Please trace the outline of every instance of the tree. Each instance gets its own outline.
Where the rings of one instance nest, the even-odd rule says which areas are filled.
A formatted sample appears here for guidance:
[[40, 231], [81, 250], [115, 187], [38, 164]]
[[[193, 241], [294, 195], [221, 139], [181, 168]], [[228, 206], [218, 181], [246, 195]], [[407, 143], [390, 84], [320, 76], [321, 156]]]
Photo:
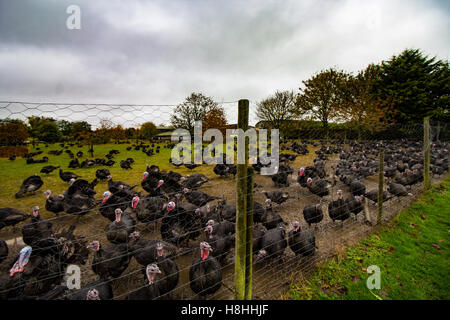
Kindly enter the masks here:
[[218, 106], [218, 107], [213, 109], [204, 115], [202, 121], [202, 135], [206, 130], [211, 129], [216, 129], [220, 130], [224, 135], [226, 131], [226, 129], [227, 121], [224, 110], [223, 108]]
[[344, 89], [345, 92], [342, 111], [346, 113], [346, 118], [350, 127], [358, 128], [359, 139], [363, 129], [373, 132], [383, 129], [394, 122], [394, 112], [392, 105], [391, 98], [387, 96], [384, 100], [376, 95], [373, 88], [374, 83], [378, 78], [379, 71], [379, 66], [371, 64], [365, 69], [361, 71], [355, 76], [351, 75], [347, 78]]
[[257, 106], [256, 116], [257, 116], [259, 120], [264, 121], [264, 126], [268, 128], [273, 128], [278, 129], [284, 134], [289, 124], [289, 121], [295, 119], [295, 105], [296, 99], [293, 91], [276, 91], [274, 95], [267, 98], [258, 103]]
[[398, 112], [395, 119], [399, 122], [406, 123], [421, 122], [425, 116], [432, 116], [438, 120], [448, 120], [449, 113], [450, 85], [450, 78], [449, 65], [448, 61], [443, 61], [439, 60], [435, 57], [429, 58], [422, 53], [419, 49], [406, 49], [401, 54], [381, 63], [380, 71], [379, 77], [375, 84], [375, 92], [384, 100], [388, 97], [392, 97], [393, 106]]
[[301, 93], [297, 96], [295, 112], [296, 116], [309, 116], [313, 119], [321, 121], [324, 128], [328, 129], [330, 120], [335, 120], [343, 118], [343, 113], [341, 107], [344, 96], [343, 88], [348, 75], [344, 71], [336, 70], [331, 68], [314, 75], [312, 78], [302, 82], [305, 87], [304, 89], [300, 88]]
[[60, 141], [61, 135], [61, 133], [55, 121], [44, 121], [40, 124], [39, 129], [39, 139], [48, 143], [54, 143]]
[[117, 125], [117, 126], [111, 129], [111, 137], [116, 140], [117, 143], [120, 140], [126, 139], [125, 131], [123, 127], [121, 125]]
[[65, 120], [59, 120], [58, 122], [57, 120], [57, 125], [61, 133], [64, 137], [67, 137], [71, 136], [72, 132], [73, 123], [69, 121]]
[[144, 138], [149, 140], [151, 139], [158, 134], [158, 131], [156, 127], [153, 122], [147, 122], [143, 124], [142, 124], [139, 131], [140, 131], [140, 136]]
[[193, 135], [194, 129], [195, 121], [201, 121], [206, 114], [212, 110], [218, 108], [218, 104], [209, 97], [207, 97], [200, 93], [192, 93], [183, 103], [179, 105], [175, 108], [174, 113], [171, 118], [171, 124], [177, 128], [183, 128], [189, 130]]
[[20, 145], [24, 143], [28, 136], [28, 129], [26, 125], [23, 121], [19, 120], [11, 119], [7, 119], [3, 120], [0, 120], [0, 145], [14, 146]]
[[29, 127], [29, 133], [31, 137], [50, 143], [58, 142], [61, 138], [61, 132], [59, 128], [55, 119], [51, 118], [31, 116], [32, 117], [28, 117]]
[[77, 121], [79, 122], [74, 122], [72, 123], [71, 134], [70, 132], [71, 137], [75, 140], [79, 139], [82, 133], [92, 132], [91, 125], [85, 121]]

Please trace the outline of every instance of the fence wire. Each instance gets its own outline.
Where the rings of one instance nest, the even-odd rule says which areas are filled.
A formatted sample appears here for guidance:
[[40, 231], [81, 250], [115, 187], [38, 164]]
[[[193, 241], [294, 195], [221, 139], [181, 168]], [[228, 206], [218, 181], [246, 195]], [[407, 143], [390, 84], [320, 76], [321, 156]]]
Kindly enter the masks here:
[[[70, 275], [66, 274], [67, 265], [74, 264], [80, 267], [81, 288], [87, 287], [98, 279], [111, 286], [113, 294], [105, 299], [126, 299], [144, 290], [147, 299], [234, 299], [234, 256], [233, 233], [208, 238], [205, 229], [209, 219], [221, 220], [226, 212], [220, 204], [224, 195], [228, 211], [236, 202], [236, 175], [218, 175], [211, 165], [204, 164], [194, 168], [174, 165], [169, 161], [173, 143], [169, 141], [147, 141], [133, 138], [102, 145], [94, 145], [93, 158], [88, 153], [90, 146], [76, 141], [61, 143], [28, 145], [29, 152], [41, 152], [36, 158], [49, 157], [45, 163], [27, 163], [27, 159], [18, 157], [14, 160], [0, 159], [0, 165], [3, 187], [0, 191], [0, 208], [13, 208], [29, 214], [37, 204], [41, 218], [52, 224], [52, 241], [36, 243], [26, 268], [12, 277], [8, 273], [24, 245], [20, 228], [42, 228], [42, 220], [33, 222], [29, 219], [18, 224], [15, 230], [0, 224], [0, 239], [8, 242], [9, 252], [0, 265], [0, 299], [73, 298], [77, 290], [64, 288]], [[280, 161], [279, 173], [274, 176], [263, 176], [255, 172], [254, 201], [260, 204], [260, 209], [253, 212], [256, 216], [254, 230], [260, 231], [261, 241], [255, 242], [252, 290], [254, 299], [277, 299], [287, 294], [289, 286], [312, 271], [317, 263], [335, 255], [339, 251], [373, 231], [377, 226], [388, 222], [401, 210], [409, 205], [423, 190], [423, 124], [391, 126], [381, 134], [361, 132], [357, 140], [346, 132], [332, 132], [325, 136], [322, 130], [301, 128], [295, 138], [285, 135], [280, 143], [280, 153], [285, 161]], [[205, 214], [205, 207], [196, 205], [185, 210], [176, 210], [189, 202], [183, 198], [181, 189], [162, 191], [167, 203], [174, 200], [176, 207], [175, 212], [166, 212], [151, 222], [136, 221], [134, 228], [144, 240], [160, 240], [164, 243], [166, 258], [177, 265], [178, 282], [171, 290], [164, 292], [163, 282], [172, 277], [163, 270], [163, 261], [154, 261], [164, 272], [157, 275], [155, 284], [150, 287], [143, 271], [146, 266], [138, 263], [136, 258], [145, 248], [132, 246], [132, 240], [113, 256], [94, 257], [95, 253], [83, 251], [90, 242], [98, 241], [103, 249], [110, 250], [115, 246], [108, 239], [108, 228], [112, 222], [104, 217], [99, 210], [123, 208], [133, 213], [131, 198], [138, 193], [143, 202], [148, 194], [142, 187], [142, 174], [151, 165], [157, 165], [161, 172], [176, 172], [185, 177], [199, 172], [210, 179], [197, 190], [218, 198], [210, 202], [210, 212]], [[103, 118], [125, 127], [139, 125], [144, 122], [167, 123], [175, 105], [130, 105], [31, 103], [2, 101], [0, 105], [0, 119], [25, 119], [30, 116], [42, 116], [73, 121], [88, 121], [95, 129]], [[96, 206], [56, 215], [46, 209], [47, 199], [41, 193], [46, 190], [52, 190], [52, 196], [65, 193], [70, 185], [59, 178], [58, 169], [49, 174], [38, 173], [42, 166], [58, 166], [64, 171], [73, 172], [89, 182], [95, 179], [97, 170], [108, 168], [113, 181], [122, 181], [129, 185], [137, 185], [127, 199], [100, 205], [103, 193], [109, 189], [108, 182], [101, 180], [94, 186]], [[190, 272], [194, 261], [200, 257], [200, 242], [207, 241], [214, 246], [222, 239], [228, 246], [221, 257], [214, 250], [209, 254], [219, 261], [222, 284], [214, 291], [215, 283], [208, 284], [196, 292], [191, 289]], [[431, 151], [431, 170], [433, 182], [439, 182], [448, 172], [450, 147], [447, 124], [433, 123], [430, 129]], [[300, 229], [314, 234], [316, 248], [312, 256], [296, 255], [288, 242], [293, 221], [299, 221]], [[370, 191], [378, 190], [379, 154], [381, 147], [385, 150], [383, 180], [388, 199], [384, 202], [381, 220], [378, 219], [378, 209], [369, 195]], [[361, 199], [362, 210], [356, 214], [348, 214], [346, 202], [339, 202], [338, 190], [344, 199], [353, 200], [359, 190], [351, 190], [351, 184], [356, 179], [366, 186]], [[162, 235], [161, 228], [168, 218], [192, 237], [187, 244], [177, 243], [174, 238]], [[24, 180], [35, 173], [39, 174], [44, 182], [43, 186], [34, 193], [18, 199], [14, 197]], [[96, 164], [83, 168], [69, 168], [69, 161], [76, 159], [104, 159], [108, 155], [116, 162], [111, 166]], [[320, 221], [311, 225], [307, 222], [304, 210], [309, 205], [320, 205], [323, 217]], [[267, 203], [264, 191], [271, 192], [277, 190], [285, 192], [290, 196], [283, 203]], [[97, 270], [108, 263], [124, 268], [118, 275], [100, 277]], [[237, 119], [237, 102], [217, 102], [223, 106], [229, 119]], [[320, 196], [314, 193], [314, 184], [321, 179], [327, 183], [327, 195]], [[398, 183], [407, 190], [401, 196], [388, 185], [393, 182]], [[133, 157], [132, 169], [124, 169], [119, 163]], [[255, 104], [251, 103], [250, 118], [255, 117]], [[74, 237], [65, 231], [74, 224]], [[62, 285], [64, 290], [52, 296], [58, 285]], [[154, 151], [149, 155], [143, 152], [143, 146]], [[330, 217], [330, 205], [338, 215]], [[312, 178], [312, 185], [305, 184], [307, 176]], [[295, 250], [299, 251], [308, 244], [300, 244]], [[203, 213], [199, 215], [195, 209], [200, 207]], [[259, 261], [262, 250], [267, 254]], [[67, 150], [79, 155], [71, 157]], [[299, 168], [306, 168], [304, 177]], [[204, 295], [210, 289], [215, 292]]]

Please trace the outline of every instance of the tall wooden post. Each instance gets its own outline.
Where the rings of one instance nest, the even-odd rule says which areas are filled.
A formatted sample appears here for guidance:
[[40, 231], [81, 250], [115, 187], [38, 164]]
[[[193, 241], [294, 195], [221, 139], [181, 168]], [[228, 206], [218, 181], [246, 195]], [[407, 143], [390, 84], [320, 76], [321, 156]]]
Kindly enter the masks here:
[[424, 181], [423, 185], [424, 191], [428, 190], [431, 186], [430, 175], [430, 154], [431, 150], [430, 145], [430, 122], [429, 124], [430, 117], [425, 117], [424, 120], [424, 140], [423, 144], [424, 162]]
[[[237, 201], [235, 247], [235, 300], [241, 300], [245, 299], [245, 283], [246, 261], [246, 248], [247, 210], [247, 182], [248, 150], [248, 142], [245, 140], [245, 163], [237, 164]], [[248, 129], [249, 107], [249, 100], [239, 100], [238, 105], [238, 129], [242, 129], [244, 132]], [[238, 154], [243, 151], [238, 149]]]
[[384, 147], [380, 148], [379, 157], [379, 167], [378, 188], [378, 210], [377, 223], [380, 223], [382, 218], [383, 206], [383, 201], [384, 181]]
[[253, 247], [252, 249], [253, 239], [253, 225], [254, 203], [253, 197], [254, 177], [254, 171], [253, 167], [248, 167], [247, 171], [248, 173], [246, 203], [247, 207], [247, 214], [246, 221], [247, 225], [246, 232], [246, 258], [245, 281], [245, 300], [252, 300], [252, 255]]

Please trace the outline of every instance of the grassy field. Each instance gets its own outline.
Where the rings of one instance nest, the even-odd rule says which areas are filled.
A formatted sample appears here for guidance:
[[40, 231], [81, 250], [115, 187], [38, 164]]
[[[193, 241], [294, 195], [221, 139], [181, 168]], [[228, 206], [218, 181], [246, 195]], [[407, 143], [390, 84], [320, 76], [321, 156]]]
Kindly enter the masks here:
[[[160, 153], [152, 156], [148, 156], [140, 150], [135, 152], [134, 148], [129, 151], [125, 149], [131, 145], [128, 144], [116, 144], [94, 145], [94, 158], [105, 158], [105, 156], [111, 149], [119, 150], [120, 153], [112, 159], [117, 162], [111, 167], [101, 166], [95, 166], [88, 168], [83, 168], [69, 169], [68, 166], [71, 159], [68, 154], [64, 152], [58, 156], [47, 153], [51, 150], [61, 150], [60, 144], [54, 144], [47, 147], [43, 144], [38, 145], [34, 148], [30, 146], [30, 152], [36, 152], [38, 147], [43, 153], [34, 159], [40, 159], [44, 156], [48, 156], [50, 162], [38, 164], [26, 164], [26, 160], [18, 157], [15, 161], [11, 161], [6, 158], [0, 158], [0, 175], [2, 183], [2, 187], [0, 193], [0, 207], [5, 207], [10, 206], [19, 209], [30, 211], [32, 206], [38, 205], [43, 209], [45, 202], [45, 197], [36, 197], [34, 196], [15, 199], [14, 194], [18, 191], [23, 180], [36, 173], [43, 179], [45, 185], [36, 193], [41, 193], [49, 189], [55, 194], [62, 194], [68, 187], [68, 183], [63, 182], [60, 178], [57, 169], [48, 175], [40, 172], [41, 168], [48, 165], [59, 166], [65, 171], [69, 171], [78, 174], [81, 178], [91, 181], [95, 178], [95, 173], [98, 168], [108, 168], [113, 176], [113, 180], [119, 180], [130, 184], [140, 183], [147, 164], [160, 166], [161, 170], [171, 170], [176, 171], [184, 175], [194, 173], [202, 173], [211, 177], [215, 176], [212, 170], [212, 166], [203, 166], [190, 170], [183, 166], [176, 167], [169, 163], [172, 149], [164, 148], [165, 143], [160, 143]], [[89, 147], [84, 145], [81, 149], [76, 146], [68, 148], [75, 154], [80, 150], [84, 153], [83, 157], [79, 158], [80, 163], [89, 156], [88, 151]], [[120, 167], [120, 161], [131, 157], [136, 161], [132, 166], [133, 170], [125, 170]], [[96, 187], [97, 194], [97, 198], [101, 198], [102, 193], [107, 190], [107, 181], [101, 183]], [[142, 190], [139, 184], [137, 190]], [[155, 144], [155, 151], [158, 144]]]
[[[441, 184], [433, 187], [407, 209], [401, 212], [387, 225], [368, 237], [342, 252], [335, 258], [320, 264], [312, 274], [292, 285], [288, 299], [343, 299], [347, 300], [362, 299], [366, 300], [381, 299], [450, 299], [450, 279], [449, 275], [450, 267], [449, 235], [450, 217], [450, 177]], [[381, 289], [369, 290], [366, 285], [368, 277], [367, 268], [372, 265], [377, 265], [381, 270]]]

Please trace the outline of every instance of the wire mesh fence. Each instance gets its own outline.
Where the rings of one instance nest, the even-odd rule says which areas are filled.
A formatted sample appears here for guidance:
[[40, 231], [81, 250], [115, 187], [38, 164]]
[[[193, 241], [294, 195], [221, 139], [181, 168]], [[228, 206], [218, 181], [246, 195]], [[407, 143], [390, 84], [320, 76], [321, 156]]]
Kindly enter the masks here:
[[[109, 144], [94, 144], [81, 140], [27, 145], [28, 156], [34, 152], [34, 162], [26, 161], [31, 157], [0, 158], [0, 167], [3, 186], [0, 192], [0, 208], [14, 208], [28, 216], [3, 209], [0, 236], [8, 244], [8, 251], [0, 265], [0, 299], [60, 299], [64, 298], [137, 299], [233, 299], [235, 291], [235, 235], [237, 178], [234, 164], [216, 165], [176, 165], [170, 161], [174, 142], [167, 140], [145, 140], [134, 135], [123, 139], [113, 139]], [[276, 174], [269, 176], [258, 174], [263, 166], [258, 160], [250, 163], [255, 170], [254, 181], [253, 274], [252, 293], [253, 299], [277, 299], [287, 294], [290, 284], [307, 275], [315, 265], [363, 237], [391, 219], [402, 209], [408, 206], [423, 190], [424, 166], [424, 124], [395, 125], [380, 133], [364, 131], [358, 133], [330, 131], [326, 136], [322, 129], [304, 127], [280, 140], [280, 162]], [[51, 117], [56, 120], [87, 121], [96, 129], [104, 118], [124, 128], [136, 127], [145, 122], [168, 123], [175, 105], [144, 105], [72, 104], [0, 102], [0, 118], [26, 120], [29, 116]], [[448, 124], [432, 123], [430, 127], [431, 178], [434, 184], [448, 174], [450, 142]], [[22, 197], [15, 197], [25, 179], [39, 174], [43, 183], [37, 190]], [[237, 102], [216, 102], [223, 106], [230, 123], [237, 119]], [[24, 270], [9, 275], [17, 259], [24, 265]], [[377, 204], [380, 181], [383, 192], [382, 215]], [[29, 260], [19, 251], [27, 245], [33, 248]], [[66, 288], [79, 276], [81, 290]], [[256, 124], [254, 102], [250, 108], [250, 124]], [[63, 178], [69, 170], [77, 175], [75, 182]], [[79, 274], [66, 272], [71, 264], [79, 267]], [[51, 173], [41, 173], [42, 166], [55, 166]], [[382, 175], [380, 180], [380, 150], [384, 150]], [[38, 206], [39, 216], [32, 217], [33, 206]], [[224, 144], [223, 149], [235, 148], [234, 140], [230, 145]], [[78, 159], [79, 166], [70, 167]], [[16, 229], [9, 226], [17, 221]]]

